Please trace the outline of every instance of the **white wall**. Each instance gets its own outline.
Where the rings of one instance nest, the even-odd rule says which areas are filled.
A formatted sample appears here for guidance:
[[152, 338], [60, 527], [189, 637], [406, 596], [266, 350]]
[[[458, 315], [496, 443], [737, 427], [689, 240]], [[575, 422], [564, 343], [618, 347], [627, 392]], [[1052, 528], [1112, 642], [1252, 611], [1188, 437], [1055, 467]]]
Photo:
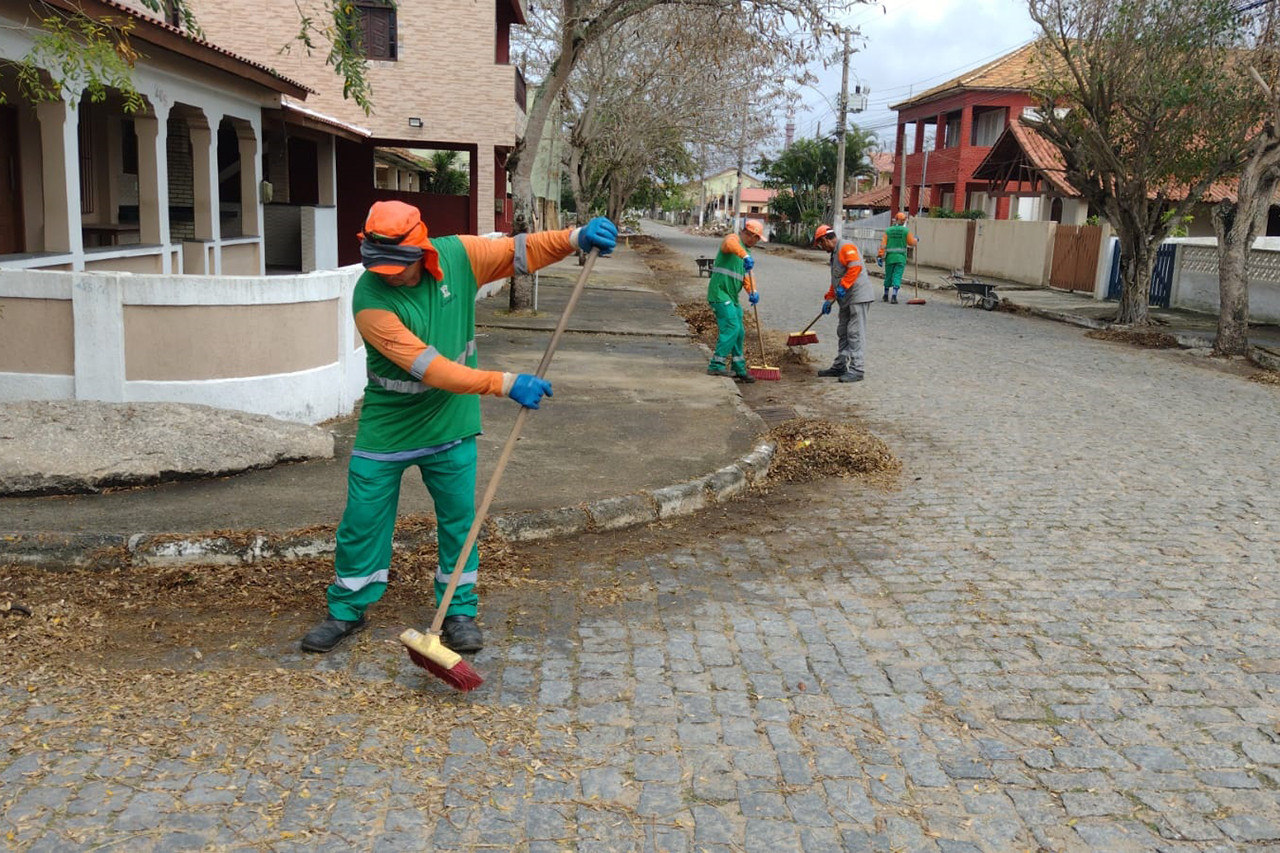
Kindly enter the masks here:
[[[1220, 308], [1217, 249], [1216, 240], [1208, 238], [1184, 238], [1167, 241], [1180, 245], [1180, 256], [1175, 271], [1171, 301], [1171, 306], [1218, 315]], [[1280, 323], [1280, 250], [1274, 238], [1260, 238], [1254, 245], [1249, 262], [1249, 315], [1253, 322]]]

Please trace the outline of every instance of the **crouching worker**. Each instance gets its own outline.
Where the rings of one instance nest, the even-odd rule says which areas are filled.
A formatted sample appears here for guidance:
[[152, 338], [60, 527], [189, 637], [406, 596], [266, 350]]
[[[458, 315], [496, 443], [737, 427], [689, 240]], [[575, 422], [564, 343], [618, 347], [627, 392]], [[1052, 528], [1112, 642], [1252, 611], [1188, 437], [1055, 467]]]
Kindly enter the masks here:
[[730, 376], [730, 369], [734, 378], [744, 384], [756, 381], [748, 372], [744, 356], [744, 313], [739, 301], [739, 291], [746, 289], [751, 305], [758, 303], [759, 296], [750, 273], [755, 264], [749, 250], [763, 239], [763, 226], [758, 220], [747, 220], [742, 229], [727, 236], [722, 243], [714, 262], [708, 287], [708, 302], [716, 318], [718, 330], [717, 343], [707, 371], [712, 376]]
[[[398, 201], [378, 201], [370, 208], [360, 241], [365, 270], [353, 292], [353, 310], [358, 330], [366, 345], [368, 378], [349, 467], [347, 504], [336, 534], [335, 579], [327, 589], [328, 615], [300, 641], [303, 651], [326, 653], [365, 625], [365, 610], [382, 596], [386, 589], [402, 472], [416, 465], [435, 505], [439, 564], [434, 587], [438, 605], [475, 517], [477, 452], [476, 437], [481, 431], [480, 394], [503, 395], [528, 408], [538, 408], [543, 396], [552, 396], [551, 383], [535, 376], [476, 369], [475, 300], [480, 285], [523, 271], [533, 271], [564, 258], [579, 249], [607, 254], [616, 246], [617, 228], [606, 218], [595, 218], [581, 228], [492, 240], [467, 234], [430, 239], [417, 207]], [[472, 547], [442, 627], [441, 643], [459, 653], [482, 649], [482, 633], [476, 624], [478, 548]]]

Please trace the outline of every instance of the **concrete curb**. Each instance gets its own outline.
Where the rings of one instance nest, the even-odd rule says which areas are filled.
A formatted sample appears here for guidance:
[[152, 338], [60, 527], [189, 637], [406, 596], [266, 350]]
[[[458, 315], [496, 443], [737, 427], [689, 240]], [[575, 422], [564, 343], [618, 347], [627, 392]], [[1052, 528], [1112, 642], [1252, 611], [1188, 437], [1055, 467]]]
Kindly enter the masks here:
[[[160, 566], [199, 563], [246, 564], [272, 559], [298, 559], [331, 555], [335, 549], [334, 532], [268, 534], [256, 530], [204, 536], [156, 535], [68, 535], [48, 534], [0, 536], [0, 561], [63, 566], [93, 566], [133, 565]], [[735, 463], [694, 480], [622, 496], [601, 499], [575, 506], [489, 517], [481, 538], [515, 542], [537, 541], [592, 532], [615, 531], [690, 514], [733, 499], [767, 476], [777, 448], [772, 442], [762, 442]], [[434, 541], [434, 529], [426, 524], [411, 533], [397, 535], [394, 546], [398, 551], [411, 550]]]

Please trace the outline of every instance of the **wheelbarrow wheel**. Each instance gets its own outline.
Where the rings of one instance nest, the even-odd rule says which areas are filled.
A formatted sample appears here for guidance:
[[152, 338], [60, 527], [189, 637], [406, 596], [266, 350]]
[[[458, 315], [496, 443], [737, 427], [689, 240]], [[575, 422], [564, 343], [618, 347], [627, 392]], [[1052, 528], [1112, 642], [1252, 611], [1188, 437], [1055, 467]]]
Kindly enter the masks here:
[[989, 311], [993, 310], [998, 306], [1000, 299], [999, 297], [993, 294], [988, 294], [982, 298], [982, 305], [983, 309]]

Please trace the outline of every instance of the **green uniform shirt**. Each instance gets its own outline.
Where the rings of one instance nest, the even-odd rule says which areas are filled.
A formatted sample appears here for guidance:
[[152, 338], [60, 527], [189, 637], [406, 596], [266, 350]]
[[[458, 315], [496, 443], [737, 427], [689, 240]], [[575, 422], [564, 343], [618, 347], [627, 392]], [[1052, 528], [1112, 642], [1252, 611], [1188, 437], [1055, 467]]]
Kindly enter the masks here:
[[[453, 393], [422, 384], [366, 341], [367, 367], [370, 378], [365, 391], [354, 449], [382, 453], [426, 448], [477, 435], [481, 430], [481, 412], [479, 395]], [[379, 275], [366, 271], [357, 282], [353, 295], [353, 312], [376, 308], [394, 313], [409, 331], [444, 357], [473, 368], [478, 364], [475, 342], [475, 302], [478, 286], [465, 248], [456, 236], [433, 238], [432, 245], [438, 250], [443, 279], [437, 282], [426, 272], [417, 286], [390, 286]], [[378, 379], [388, 382], [396, 391], [385, 387]]]
[[745, 272], [744, 259], [727, 248], [728, 240], [726, 240], [715, 258], [709, 283], [707, 298], [709, 303], [714, 304], [729, 302], [737, 303], [739, 291], [743, 288]]
[[890, 225], [885, 232], [886, 236], [885, 259], [886, 263], [906, 263], [907, 251], [908, 244], [907, 239], [909, 231], [906, 225]]

